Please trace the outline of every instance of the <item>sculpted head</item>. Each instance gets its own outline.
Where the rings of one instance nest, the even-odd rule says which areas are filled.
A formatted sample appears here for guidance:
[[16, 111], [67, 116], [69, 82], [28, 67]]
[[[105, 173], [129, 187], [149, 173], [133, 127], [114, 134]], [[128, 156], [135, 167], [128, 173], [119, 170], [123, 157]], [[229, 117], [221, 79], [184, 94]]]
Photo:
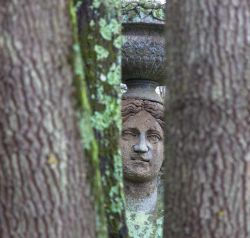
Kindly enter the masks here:
[[163, 151], [164, 146], [163, 139], [164, 134], [163, 105], [159, 103], [147, 100], [135, 99], [126, 99], [122, 101], [122, 115], [123, 125], [122, 134], [120, 142], [123, 163], [124, 179], [133, 182], [147, 182], [156, 179], [159, 173], [164, 158]]

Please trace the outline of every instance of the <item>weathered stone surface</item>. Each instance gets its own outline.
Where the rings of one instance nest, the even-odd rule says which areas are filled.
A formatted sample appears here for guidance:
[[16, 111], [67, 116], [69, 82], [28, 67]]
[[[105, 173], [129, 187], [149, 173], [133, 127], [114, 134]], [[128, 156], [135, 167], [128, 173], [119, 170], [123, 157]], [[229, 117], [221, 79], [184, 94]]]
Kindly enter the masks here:
[[123, 124], [122, 135], [120, 141], [120, 145], [122, 154], [123, 164], [125, 192], [127, 208], [127, 220], [130, 232], [133, 237], [139, 237], [138, 234], [149, 234], [145, 237], [162, 237], [155, 234], [160, 234], [162, 229], [161, 225], [163, 220], [162, 206], [159, 205], [160, 199], [158, 192], [159, 175], [164, 156], [163, 153], [163, 131], [164, 127], [163, 114], [163, 105], [160, 103], [147, 100], [129, 98], [122, 100], [122, 114]]
[[127, 80], [126, 82], [127, 88], [127, 92], [122, 95], [123, 99], [127, 99], [131, 98], [136, 99], [144, 99], [156, 102], [163, 104], [163, 101], [161, 97], [157, 94], [155, 90], [158, 83], [153, 81], [146, 80], [140, 79], [133, 79], [131, 80]]
[[122, 19], [124, 23], [149, 23], [164, 24], [165, 18], [165, 4], [162, 3], [162, 1], [156, 0], [137, 0], [133, 1], [127, 0], [122, 0]]
[[122, 114], [123, 124], [122, 135], [120, 141], [123, 163], [123, 168], [126, 203], [126, 214], [130, 237], [162, 237], [163, 211], [163, 200], [159, 192], [159, 176], [164, 156], [163, 153], [163, 132], [164, 128], [163, 111], [163, 103], [161, 98], [156, 94], [155, 89], [158, 85], [164, 85], [165, 69], [164, 12], [164, 5], [156, 1], [122, 1], [123, 5], [123, 30], [124, 40], [122, 50], [122, 81], [127, 85], [128, 91], [123, 95], [122, 106]]
[[165, 61], [165, 49], [164, 32], [164, 28], [162, 24], [157, 24], [133, 23], [131, 24], [123, 24], [124, 43], [122, 49], [122, 79], [124, 83], [129, 79], [146, 79], [158, 82], [158, 85], [163, 85], [166, 72], [164, 61]]
[[165, 51], [164, 28], [164, 4], [162, 4], [158, 1], [145, 1], [140, 2], [136, 1], [131, 2], [129, 1], [123, 1], [123, 29], [124, 41], [122, 49], [122, 79], [125, 84], [128, 79], [146, 79], [154, 81], [158, 83], [158, 85], [164, 85], [164, 81], [166, 73], [165, 66]]

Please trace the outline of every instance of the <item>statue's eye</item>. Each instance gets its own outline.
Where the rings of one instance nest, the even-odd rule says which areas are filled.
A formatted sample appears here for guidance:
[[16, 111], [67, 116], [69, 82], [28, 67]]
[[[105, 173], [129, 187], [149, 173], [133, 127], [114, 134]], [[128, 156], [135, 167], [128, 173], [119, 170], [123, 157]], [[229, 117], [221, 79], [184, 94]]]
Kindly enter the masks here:
[[137, 133], [130, 131], [126, 130], [122, 132], [122, 138], [126, 140], [130, 140], [136, 138], [137, 138], [138, 134], [137, 136]]
[[147, 136], [148, 140], [152, 143], [156, 143], [160, 141], [161, 140], [161, 136], [157, 134], [151, 134]]

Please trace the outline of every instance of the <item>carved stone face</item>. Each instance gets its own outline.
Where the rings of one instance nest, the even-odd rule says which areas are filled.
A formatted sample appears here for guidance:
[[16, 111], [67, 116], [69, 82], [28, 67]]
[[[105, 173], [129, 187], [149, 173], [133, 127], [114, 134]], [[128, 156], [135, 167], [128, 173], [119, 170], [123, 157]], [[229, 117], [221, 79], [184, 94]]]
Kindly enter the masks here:
[[163, 131], [161, 127], [154, 117], [148, 112], [143, 110], [134, 115], [129, 117], [123, 124], [122, 134], [120, 144], [122, 155], [124, 176], [125, 180], [128, 180], [136, 182], [144, 182], [152, 180], [156, 178], [160, 170], [163, 160]]

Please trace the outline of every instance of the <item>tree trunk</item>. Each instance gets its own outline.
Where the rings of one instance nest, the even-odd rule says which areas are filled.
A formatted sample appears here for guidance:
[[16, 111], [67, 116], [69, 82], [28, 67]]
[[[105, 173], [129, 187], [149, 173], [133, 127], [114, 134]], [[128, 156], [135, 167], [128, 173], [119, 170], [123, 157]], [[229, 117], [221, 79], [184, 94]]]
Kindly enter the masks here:
[[82, 238], [95, 237], [95, 219], [94, 210], [90, 201], [90, 187], [86, 179], [87, 167], [86, 157], [84, 158], [74, 110], [73, 111], [72, 82], [73, 76], [69, 58], [71, 54], [72, 40], [68, 10], [66, 1], [46, 0], [22, 1], [10, 1], [0, 0], [0, 23], [1, 27], [0, 48], [0, 165], [0, 237], [5, 238], [17, 237], [22, 238], [50, 237], [55, 238]]
[[166, 113], [168, 126], [167, 140], [167, 168], [166, 212], [165, 237], [172, 238], [190, 237], [195, 238], [243, 238], [250, 237], [250, 129], [250, 112], [249, 108], [250, 96], [250, 5], [248, 0], [222, 1], [199, 1], [192, 0], [188, 1], [169, 1], [167, 12], [167, 56], [169, 73], [167, 83], [170, 94]]
[[105, 210], [107, 220], [109, 237], [127, 237], [127, 231], [125, 217], [124, 198], [123, 189], [122, 164], [119, 147], [119, 140], [121, 124], [120, 105], [121, 91], [120, 87], [121, 77], [121, 27], [120, 18], [121, 12], [120, 1], [116, 0], [106, 1], [107, 0], [95, 1], [85, 0], [79, 9], [79, 28], [80, 40], [85, 68], [86, 78], [92, 113], [91, 122], [98, 145], [98, 158], [100, 162], [100, 167], [102, 175], [102, 185], [105, 197], [104, 204], [100, 204]]

